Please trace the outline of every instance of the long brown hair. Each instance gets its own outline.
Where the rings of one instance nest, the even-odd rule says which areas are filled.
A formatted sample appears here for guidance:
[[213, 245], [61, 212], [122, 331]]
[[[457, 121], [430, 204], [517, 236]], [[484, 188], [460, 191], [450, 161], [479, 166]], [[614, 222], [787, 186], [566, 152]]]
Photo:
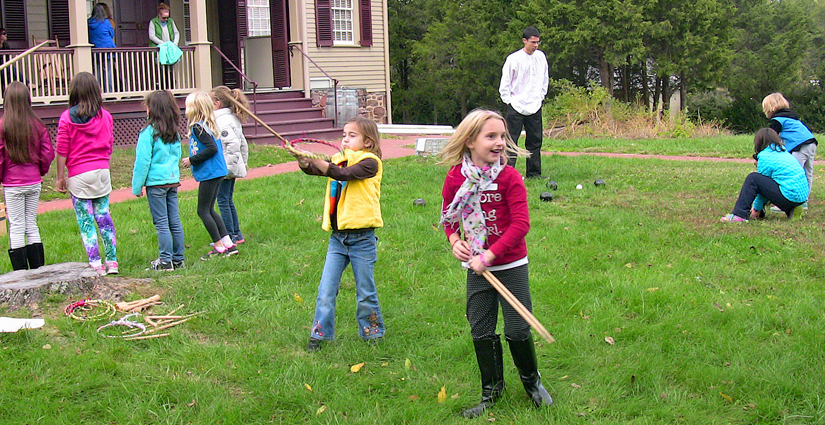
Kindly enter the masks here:
[[145, 99], [145, 103], [148, 113], [148, 122], [153, 128], [153, 136], [161, 139], [163, 143], [172, 143], [178, 140], [179, 135], [178, 130], [178, 125], [180, 121], [180, 111], [173, 96], [169, 91], [163, 90], [158, 90], [148, 94]]
[[380, 159], [382, 156], [382, 152], [380, 144], [380, 133], [374, 120], [359, 116], [349, 120], [346, 124], [355, 124], [357, 130], [362, 136], [366, 147], [364, 150], [372, 153]]
[[31, 106], [30, 93], [28, 88], [25, 84], [16, 81], [10, 83], [6, 88], [4, 95], [4, 108], [5, 112], [0, 130], [0, 136], [3, 140], [10, 159], [17, 164], [33, 163], [39, 160], [35, 129], [45, 129], [42, 122], [35, 114]]
[[248, 110], [250, 106], [247, 98], [243, 92], [239, 89], [230, 89], [225, 86], [217, 86], [211, 90], [211, 97], [220, 102], [222, 108], [229, 108], [236, 117], [242, 122], [246, 122], [249, 117], [246, 111], [240, 107], [233, 100], [239, 103]]
[[770, 128], [763, 128], [758, 130], [754, 137], [754, 159], [756, 159], [756, 155], [758, 154], [763, 150], [769, 147], [777, 151], [785, 151], [784, 145], [780, 137], [776, 131]]
[[87, 117], [92, 117], [96, 116], [102, 106], [102, 101], [101, 88], [96, 78], [90, 72], [80, 72], [73, 77], [69, 84], [69, 107], [78, 106], [77, 115]]

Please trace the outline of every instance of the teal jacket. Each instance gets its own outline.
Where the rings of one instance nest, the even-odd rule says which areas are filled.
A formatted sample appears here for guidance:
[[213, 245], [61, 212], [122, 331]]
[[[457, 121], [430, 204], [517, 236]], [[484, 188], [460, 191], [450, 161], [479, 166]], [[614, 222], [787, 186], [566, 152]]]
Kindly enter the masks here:
[[[777, 182], [783, 196], [792, 202], [805, 202], [808, 198], [809, 192], [809, 188], [804, 169], [793, 155], [783, 149], [783, 148], [772, 145], [758, 153], [757, 171], [761, 174], [770, 178]], [[765, 197], [758, 194], [753, 203], [753, 208], [758, 211], [762, 211], [767, 200]]]
[[180, 176], [181, 145], [179, 136], [173, 143], [165, 143], [159, 138], [154, 138], [154, 128], [148, 124], [140, 133], [138, 138], [132, 182], [132, 193], [136, 196], [140, 195], [144, 186], [155, 186], [180, 183]]

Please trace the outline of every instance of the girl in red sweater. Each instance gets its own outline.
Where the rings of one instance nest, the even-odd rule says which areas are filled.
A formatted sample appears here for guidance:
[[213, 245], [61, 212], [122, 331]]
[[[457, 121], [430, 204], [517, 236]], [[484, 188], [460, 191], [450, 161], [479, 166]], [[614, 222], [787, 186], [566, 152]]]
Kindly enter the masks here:
[[541, 383], [530, 325], [503, 299], [481, 274], [486, 270], [492, 272], [516, 297], [528, 310], [532, 311], [529, 285], [525, 237], [530, 226], [525, 187], [521, 175], [507, 163], [508, 155], [528, 156], [529, 152], [517, 147], [510, 138], [503, 117], [496, 112], [478, 109], [466, 116], [440, 154], [443, 163], [450, 165], [442, 191], [443, 205], [441, 220], [455, 257], [467, 268], [467, 296], [466, 315], [469, 322], [478, 364], [481, 374], [482, 398], [480, 403], [463, 411], [462, 415], [469, 418], [480, 416], [484, 411], [493, 406], [504, 390], [502, 347], [499, 334], [495, 334], [499, 303], [504, 317], [504, 333], [524, 387], [536, 407], [553, 404], [553, 400]]

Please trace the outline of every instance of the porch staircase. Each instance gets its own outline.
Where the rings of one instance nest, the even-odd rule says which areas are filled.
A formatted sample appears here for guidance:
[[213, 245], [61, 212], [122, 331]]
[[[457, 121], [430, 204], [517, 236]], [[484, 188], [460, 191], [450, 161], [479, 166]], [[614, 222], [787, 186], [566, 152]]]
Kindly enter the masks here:
[[[335, 127], [334, 119], [324, 117], [324, 109], [313, 107], [311, 99], [304, 98], [303, 91], [274, 91], [265, 93], [258, 92], [254, 101], [257, 110], [256, 115], [264, 122], [283, 137], [289, 140], [300, 138], [310, 138], [326, 140], [335, 140], [341, 137], [342, 129]], [[280, 144], [282, 141], [251, 119], [243, 125], [244, 133], [249, 143], [264, 144]], [[251, 104], [253, 100], [252, 94], [247, 92], [248, 98]]]

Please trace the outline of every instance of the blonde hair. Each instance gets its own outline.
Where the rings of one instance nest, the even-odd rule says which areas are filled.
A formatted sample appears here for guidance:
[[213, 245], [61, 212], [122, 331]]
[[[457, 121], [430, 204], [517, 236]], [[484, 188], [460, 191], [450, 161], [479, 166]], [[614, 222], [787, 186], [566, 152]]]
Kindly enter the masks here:
[[189, 94], [185, 101], [185, 112], [188, 122], [187, 126], [190, 132], [193, 125], [198, 122], [204, 121], [208, 128], [212, 133], [214, 137], [218, 137], [220, 133], [218, 129], [214, 115], [213, 105], [211, 97], [205, 91], [196, 91]]
[[768, 95], [763, 99], [762, 103], [763, 111], [767, 118], [771, 118], [775, 112], [781, 109], [786, 109], [791, 108], [788, 101], [780, 92], [776, 92]]
[[[380, 145], [380, 135], [375, 121], [364, 117], [356, 117], [349, 120], [346, 124], [355, 124], [357, 131], [363, 136], [365, 147], [365, 151], [373, 153], [380, 159], [382, 156], [382, 151]], [[366, 142], [372, 142], [368, 147]]]
[[491, 119], [497, 119], [502, 121], [505, 126], [505, 132], [506, 148], [502, 155], [506, 162], [508, 158], [508, 154], [513, 154], [517, 157], [530, 157], [530, 152], [519, 147], [512, 140], [507, 129], [506, 121], [498, 112], [482, 109], [475, 109], [468, 114], [460, 123], [444, 148], [440, 151], [438, 155], [441, 159], [439, 163], [451, 166], [462, 163], [464, 154], [470, 151], [467, 144], [473, 141], [477, 138], [486, 122]]
[[218, 101], [221, 103], [221, 107], [230, 109], [235, 116], [242, 122], [246, 122], [249, 118], [247, 111], [250, 106], [247, 98], [243, 92], [239, 89], [230, 89], [227, 87], [222, 85], [213, 88], [210, 94], [213, 99]]

